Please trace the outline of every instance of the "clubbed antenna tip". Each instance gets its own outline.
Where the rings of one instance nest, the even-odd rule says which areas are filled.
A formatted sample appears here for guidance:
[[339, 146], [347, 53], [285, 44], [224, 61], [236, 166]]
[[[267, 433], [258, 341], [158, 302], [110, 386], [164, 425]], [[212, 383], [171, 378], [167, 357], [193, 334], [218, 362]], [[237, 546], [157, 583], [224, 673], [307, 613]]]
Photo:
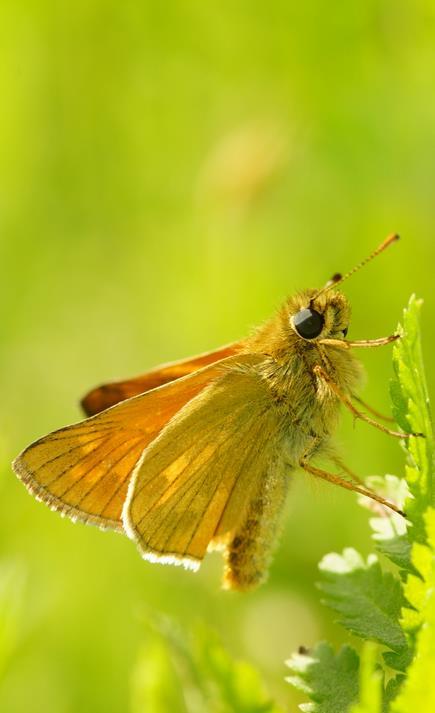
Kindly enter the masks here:
[[395, 233], [388, 237], [368, 256], [347, 273], [343, 275], [336, 273], [326, 285], [314, 296], [313, 300], [317, 298], [320, 295], [346, 280], [356, 272], [358, 271], [374, 258], [381, 253], [393, 243], [399, 240], [400, 236]]

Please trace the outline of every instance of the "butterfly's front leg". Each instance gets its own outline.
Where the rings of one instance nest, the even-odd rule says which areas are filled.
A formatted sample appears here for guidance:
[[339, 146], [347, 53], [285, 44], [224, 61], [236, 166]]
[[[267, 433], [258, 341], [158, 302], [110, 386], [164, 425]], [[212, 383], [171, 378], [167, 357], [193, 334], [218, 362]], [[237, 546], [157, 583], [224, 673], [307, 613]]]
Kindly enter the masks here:
[[424, 437], [424, 434], [420, 433], [406, 433], [392, 430], [384, 426], [357, 409], [352, 403], [351, 401], [341, 389], [321, 366], [318, 365], [314, 367], [313, 372], [315, 376], [323, 381], [327, 384], [337, 397], [355, 417], [375, 427], [379, 430], [389, 435], [399, 438]]
[[364, 480], [353, 471], [332, 448], [328, 448], [325, 453], [326, 458], [330, 460], [339, 470], [339, 476], [343, 473], [347, 475], [354, 482], [365, 487]]
[[334, 446], [330, 443], [324, 441], [321, 445], [321, 455], [332, 461], [342, 471], [348, 475], [350, 479], [346, 479], [341, 473], [335, 474], [313, 465], [311, 461], [315, 453], [320, 450], [319, 447], [321, 439], [317, 436], [313, 436], [299, 462], [299, 467], [310, 474], [346, 489], [353, 491], [370, 498], [376, 501], [403, 516], [405, 515], [395, 504], [391, 503], [370, 489], [366, 487], [363, 480], [358, 476], [346, 465], [335, 451]]
[[338, 475], [329, 472], [314, 466], [306, 459], [302, 459], [299, 464], [302, 469], [309, 473], [326, 481], [339, 486], [345, 489], [353, 491], [370, 498], [389, 508], [395, 512], [405, 517], [405, 513], [392, 503], [386, 500], [381, 496], [364, 486], [350, 482]]
[[371, 413], [375, 417], [388, 422], [394, 423], [394, 419], [390, 416], [387, 416], [381, 413], [376, 409], [371, 406], [359, 396], [356, 394], [352, 394], [352, 399], [357, 402], [365, 409]]
[[320, 455], [327, 460], [331, 461], [339, 470], [338, 475], [345, 474], [349, 477], [351, 481], [365, 487], [364, 480], [349, 468], [338, 453], [334, 444], [319, 437], [313, 437], [309, 445], [302, 456], [301, 461], [310, 461], [315, 455], [316, 451], [320, 451]]

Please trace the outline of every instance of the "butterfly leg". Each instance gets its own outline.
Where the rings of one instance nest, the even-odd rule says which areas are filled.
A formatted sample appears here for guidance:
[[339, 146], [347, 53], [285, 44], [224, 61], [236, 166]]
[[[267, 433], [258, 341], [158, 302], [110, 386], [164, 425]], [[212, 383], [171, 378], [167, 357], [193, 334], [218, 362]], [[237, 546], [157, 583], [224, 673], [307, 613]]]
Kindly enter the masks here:
[[[336, 465], [339, 470], [340, 471], [348, 475], [351, 481], [365, 488], [364, 480], [350, 469], [344, 462], [338, 454], [333, 446], [330, 445], [326, 447], [323, 445], [322, 452], [326, 458]], [[305, 462], [309, 460], [314, 455], [317, 444], [321, 442], [320, 438], [314, 436], [313, 440], [302, 456], [301, 460]]]
[[362, 406], [373, 415], [378, 418], [385, 421], [394, 423], [394, 419], [390, 416], [386, 416], [375, 409], [368, 404], [356, 394], [352, 394], [352, 398], [356, 401]]
[[346, 489], [353, 491], [370, 498], [389, 508], [395, 512], [405, 517], [405, 513], [392, 503], [389, 502], [373, 491], [363, 486], [357, 485], [348, 481], [336, 474], [330, 473], [314, 466], [306, 460], [302, 459], [299, 464], [301, 468], [310, 474]]
[[331, 460], [340, 470], [345, 472], [351, 479], [351, 480], [364, 487], [364, 480], [354, 473], [342, 460], [339, 456], [334, 454], [329, 456]]
[[420, 433], [405, 433], [392, 430], [384, 426], [357, 409], [346, 395], [342, 392], [340, 388], [331, 378], [321, 366], [317, 365], [313, 370], [314, 374], [325, 382], [340, 400], [356, 418], [358, 418], [366, 422], [385, 433], [400, 438], [408, 438], [412, 436], [419, 437], [424, 437], [424, 434]]
[[319, 344], [327, 346], [332, 346], [344, 349], [349, 349], [354, 347], [365, 348], [373, 348], [387, 345], [401, 338], [401, 334], [394, 334], [389, 336], [375, 339], [361, 340], [356, 340], [352, 341], [343, 339], [327, 338], [319, 340]]

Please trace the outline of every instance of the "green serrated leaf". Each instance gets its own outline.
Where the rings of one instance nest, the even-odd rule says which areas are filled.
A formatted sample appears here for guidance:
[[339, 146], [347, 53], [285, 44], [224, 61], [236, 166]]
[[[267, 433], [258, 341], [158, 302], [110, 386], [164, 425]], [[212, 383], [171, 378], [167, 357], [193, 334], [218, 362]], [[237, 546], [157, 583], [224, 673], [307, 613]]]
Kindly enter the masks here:
[[382, 713], [387, 713], [390, 709], [391, 703], [395, 700], [399, 693], [403, 684], [406, 679], [403, 674], [399, 674], [389, 680], [385, 688], [383, 700], [383, 704]]
[[418, 543], [414, 543], [411, 556], [413, 564], [417, 571], [417, 575], [408, 575], [404, 591], [406, 598], [410, 605], [403, 610], [401, 623], [404, 630], [410, 635], [414, 634], [419, 628], [423, 622], [422, 611], [426, 594], [426, 580], [430, 572], [432, 554], [429, 547]]
[[392, 651], [388, 651], [383, 653], [383, 658], [387, 666], [399, 672], [404, 673], [407, 669], [412, 660], [413, 656], [413, 649], [409, 647], [404, 649], [398, 653]]
[[324, 603], [340, 614], [340, 623], [351, 632], [365, 639], [370, 639], [378, 642], [397, 652], [402, 652], [407, 646], [405, 637], [399, 623], [401, 608], [405, 603], [400, 582], [391, 572], [383, 572], [376, 557], [371, 555], [366, 564], [356, 551], [351, 548], [344, 550], [343, 556], [333, 553], [326, 556], [319, 565], [323, 578], [319, 585], [322, 592], [327, 595]]
[[404, 337], [396, 342], [393, 349], [393, 363], [395, 375], [389, 387], [393, 406], [393, 412], [398, 424], [407, 432], [422, 432], [426, 438], [412, 437], [403, 441], [408, 457], [406, 469], [406, 478], [413, 497], [407, 502], [406, 511], [412, 526], [408, 531], [411, 541], [425, 542], [425, 535], [423, 514], [427, 507], [434, 503], [433, 480], [433, 434], [428, 395], [425, 378], [419, 327], [419, 316], [422, 302], [412, 296], [403, 317], [403, 326], [398, 326]]
[[357, 700], [359, 688], [359, 659], [355, 650], [348, 646], [343, 646], [337, 654], [329, 644], [324, 642], [317, 645], [309, 655], [303, 654], [294, 654], [287, 663], [292, 673], [286, 680], [300, 690], [309, 695], [312, 703], [301, 706], [302, 710], [311, 713], [346, 713], [351, 705]]
[[418, 574], [411, 560], [411, 544], [407, 535], [401, 535], [385, 540], [378, 540], [376, 544], [376, 550], [381, 554], [385, 556], [405, 573], [412, 573], [416, 575]]

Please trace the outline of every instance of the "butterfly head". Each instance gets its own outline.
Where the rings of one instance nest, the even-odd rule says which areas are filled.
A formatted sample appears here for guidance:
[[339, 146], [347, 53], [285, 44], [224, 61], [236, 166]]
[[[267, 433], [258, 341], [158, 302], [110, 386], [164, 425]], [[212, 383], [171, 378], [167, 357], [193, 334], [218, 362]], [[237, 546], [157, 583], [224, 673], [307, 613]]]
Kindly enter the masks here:
[[347, 334], [350, 316], [350, 306], [348, 301], [341, 293], [337, 291], [336, 286], [342, 283], [358, 271], [374, 258], [399, 239], [398, 234], [393, 234], [384, 241], [366, 258], [344, 275], [337, 273], [319, 290], [307, 290], [288, 303], [290, 325], [294, 332], [301, 338], [307, 341], [322, 339], [344, 339]]
[[315, 341], [326, 338], [343, 339], [347, 336], [350, 318], [350, 304], [346, 297], [336, 290], [318, 295], [316, 290], [306, 290], [290, 300], [287, 305], [287, 315], [291, 329], [298, 337], [306, 341]]
[[[397, 240], [400, 236], [393, 234], [383, 241], [374, 251], [351, 270], [343, 275], [336, 273], [322, 288], [305, 290], [288, 299], [276, 316], [253, 333], [252, 337], [246, 341], [245, 349], [270, 354], [276, 360], [288, 359], [289, 350], [295, 349], [299, 351], [303, 349], [310, 351], [316, 343], [326, 347], [339, 347], [349, 353], [349, 347], [374, 345], [374, 340], [346, 341], [350, 320], [351, 310], [349, 300], [336, 288]], [[375, 340], [376, 344], [389, 343], [397, 338], [396, 334], [382, 340]]]

